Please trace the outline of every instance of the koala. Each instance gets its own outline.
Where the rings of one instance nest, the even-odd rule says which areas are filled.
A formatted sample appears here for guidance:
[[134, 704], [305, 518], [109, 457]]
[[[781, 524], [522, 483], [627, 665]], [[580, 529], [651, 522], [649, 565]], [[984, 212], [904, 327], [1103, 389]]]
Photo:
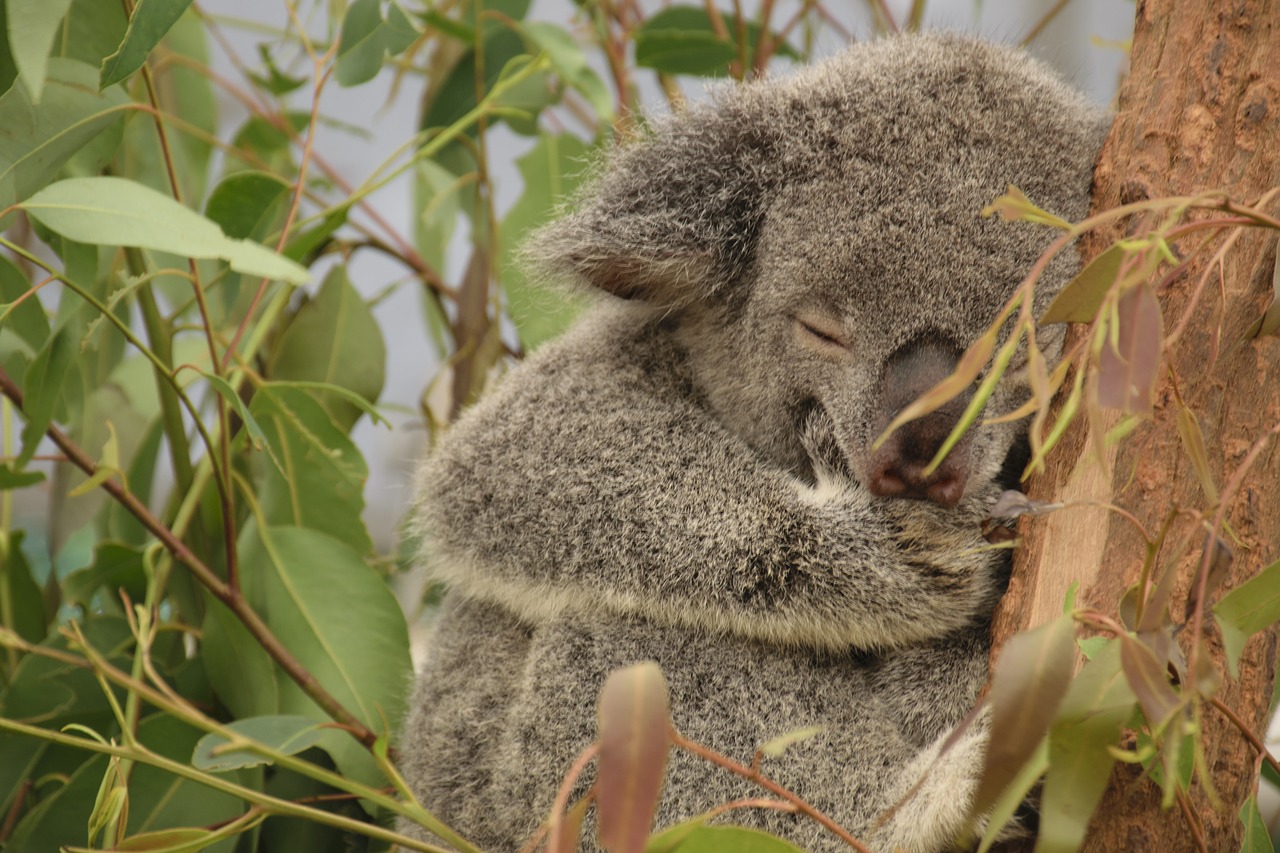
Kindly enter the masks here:
[[[609, 672], [639, 661], [656, 660], [668, 680], [673, 725], [687, 737], [745, 764], [768, 739], [811, 725], [823, 731], [764, 762], [763, 770], [876, 850], [941, 851], [972, 840], [983, 824], [969, 809], [984, 756], [985, 728], [972, 725], [944, 752], [945, 739], [972, 708], [988, 671], [989, 617], [1007, 579], [1007, 556], [984, 541], [979, 528], [1025, 448], [1023, 425], [979, 423], [931, 475], [924, 468], [959, 417], [967, 397], [903, 428], [879, 448], [873, 442], [901, 407], [951, 373], [966, 345], [983, 333], [1055, 234], [1044, 228], [979, 215], [1010, 183], [1061, 217], [1083, 218], [1107, 118], [1043, 66], [1018, 50], [930, 33], [872, 41], [788, 78], [720, 89], [709, 102], [652, 122], [646, 136], [615, 151], [569, 212], [531, 239], [528, 258], [549, 277], [579, 281], [606, 295], [568, 332], [514, 368], [442, 438], [420, 472], [414, 516], [432, 571], [449, 589], [400, 740], [401, 765], [416, 796], [443, 821], [485, 850], [515, 851], [538, 829], [571, 762], [595, 739], [597, 694]], [[706, 761], [673, 751], [656, 820], [663, 827], [762, 791]], [[815, 821], [771, 809], [737, 809], [728, 817], [815, 851], [846, 848]], [[1028, 398], [1019, 355], [987, 405], [987, 414], [1010, 412]], [[1077, 270], [1078, 259], [1064, 254], [1050, 264], [1036, 291], [1039, 311]], [[1055, 359], [1061, 344], [1044, 329], [1038, 342]]]

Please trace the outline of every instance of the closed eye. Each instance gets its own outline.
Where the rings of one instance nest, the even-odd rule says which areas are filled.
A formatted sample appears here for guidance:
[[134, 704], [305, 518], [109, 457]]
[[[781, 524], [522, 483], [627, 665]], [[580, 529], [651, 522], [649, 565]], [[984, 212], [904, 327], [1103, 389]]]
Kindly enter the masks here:
[[842, 333], [835, 323], [829, 320], [819, 320], [807, 317], [797, 317], [796, 321], [799, 328], [805, 335], [827, 347], [834, 347], [844, 350], [848, 350], [849, 346]]

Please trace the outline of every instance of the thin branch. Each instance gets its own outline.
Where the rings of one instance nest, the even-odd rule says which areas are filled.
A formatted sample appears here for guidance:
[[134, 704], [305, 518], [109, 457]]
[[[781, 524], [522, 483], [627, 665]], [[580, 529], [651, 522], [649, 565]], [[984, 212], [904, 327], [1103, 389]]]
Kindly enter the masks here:
[[1040, 19], [1027, 33], [1023, 38], [1021, 42], [1021, 46], [1027, 46], [1037, 38], [1041, 33], [1052, 21], [1068, 4], [1071, 0], [1058, 0]]
[[1273, 756], [1266, 745], [1237, 714], [1233, 709], [1216, 697], [1212, 697], [1208, 700], [1213, 706], [1229, 719], [1258, 753], [1260, 759], [1269, 765], [1276, 773], [1280, 775], [1280, 762]]
[[765, 788], [778, 797], [794, 805], [798, 811], [815, 820], [850, 846], [861, 853], [872, 853], [869, 849], [826, 815], [795, 794], [758, 772], [691, 740], [686, 739], [673, 728], [669, 728], [669, 736], [673, 745], [696, 755]]
[[[327, 691], [314, 677], [284, 646], [237, 589], [228, 585], [140, 501], [117, 482], [109, 478], [100, 485], [163, 544], [166, 549], [190, 570], [204, 587], [235, 614], [268, 654], [303, 691], [333, 719], [349, 729], [360, 742], [371, 749], [379, 737]], [[51, 423], [45, 432], [77, 468], [92, 477], [99, 467], [65, 434]], [[23, 396], [15, 381], [0, 367], [0, 393], [12, 400], [19, 411], [23, 411]]]

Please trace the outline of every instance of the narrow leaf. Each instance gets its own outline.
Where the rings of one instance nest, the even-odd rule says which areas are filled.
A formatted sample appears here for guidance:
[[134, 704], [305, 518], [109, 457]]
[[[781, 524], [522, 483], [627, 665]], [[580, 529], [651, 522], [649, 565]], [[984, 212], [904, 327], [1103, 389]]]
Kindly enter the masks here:
[[1150, 648], [1138, 639], [1126, 634], [1118, 638], [1121, 644], [1120, 656], [1123, 670], [1130, 686], [1137, 697], [1149, 724], [1154, 732], [1160, 732], [1182, 705], [1182, 699], [1169, 682], [1166, 666], [1159, 660]]
[[141, 67], [150, 53], [172, 27], [191, 4], [191, 0], [138, 0], [133, 9], [124, 38], [116, 52], [105, 58], [101, 66], [100, 88], [105, 88], [128, 77]]
[[768, 741], [759, 748], [759, 752], [768, 757], [773, 758], [780, 757], [790, 747], [797, 743], [810, 739], [824, 731], [826, 727], [818, 725], [804, 728], [779, 736]]
[[1136, 700], [1122, 672], [1118, 641], [1112, 640], [1102, 647], [1094, 658], [1083, 667], [1071, 685], [1050, 731], [1050, 767], [1045, 780], [1036, 853], [1074, 853], [1082, 843], [1091, 815], [1106, 788], [1114, 758], [1109, 750], [1119, 739], [1122, 727], [1131, 718]]
[[[289, 755], [295, 755], [315, 745], [320, 739], [322, 728], [314, 719], [293, 715], [270, 715], [237, 720], [227, 724], [226, 728], [249, 740], [256, 741], [274, 751]], [[228, 748], [233, 744], [230, 739], [218, 733], [210, 733], [199, 739], [192, 756], [192, 765], [199, 769], [218, 772], [272, 763], [270, 759], [249, 748]]]
[[1194, 471], [1210, 504], [1215, 506], [1218, 502], [1218, 492], [1209, 464], [1203, 434], [1200, 427], [1199, 420], [1194, 411], [1185, 405], [1180, 405], [1177, 417], [1177, 429]]
[[998, 329], [993, 328], [972, 343], [961, 357], [953, 373], [903, 409], [876, 440], [873, 449], [878, 447], [901, 425], [929, 414], [945, 405], [972, 385], [990, 359], [995, 347]]
[[1150, 414], [1153, 408], [1154, 390], [1163, 343], [1161, 310], [1151, 285], [1142, 284], [1122, 296], [1117, 307], [1118, 329], [1104, 344], [1098, 358], [1097, 396], [1099, 405], [1129, 414]]
[[1047, 733], [1059, 703], [1070, 685], [1074, 662], [1074, 622], [1068, 614], [1033, 630], [1016, 635], [1004, 648], [996, 665], [991, 684], [991, 735], [982, 776], [974, 802], [974, 812], [981, 813], [988, 809], [1033, 756]]
[[1271, 336], [1280, 335], [1280, 242], [1278, 248], [1273, 266], [1272, 287], [1272, 299], [1264, 313], [1246, 334], [1246, 337]]
[[1048, 750], [1048, 739], [1045, 737], [996, 801], [987, 816], [987, 826], [977, 853], [986, 853], [997, 840], [1002, 830], [1013, 818], [1035, 784], [1049, 767]]
[[1251, 796], [1242, 804], [1239, 814], [1239, 818], [1244, 827], [1244, 832], [1240, 849], [1240, 853], [1274, 853], [1274, 848], [1266, 824], [1261, 815], [1257, 802], [1256, 796]]
[[[646, 849], [647, 853], [658, 851], [665, 853], [802, 853], [801, 848], [781, 839], [761, 831], [737, 826], [713, 826], [699, 825], [684, 833], [673, 847], [666, 842], [671, 829], [653, 838], [656, 843]], [[672, 829], [681, 829], [682, 825]]]
[[1017, 187], [1009, 185], [1005, 194], [996, 199], [981, 212], [983, 216], [999, 215], [1004, 221], [1023, 221], [1051, 226], [1063, 230], [1070, 230], [1071, 224], [1065, 220], [1038, 207]]
[[94, 245], [127, 246], [169, 252], [186, 257], [226, 260], [235, 271], [301, 284], [310, 278], [307, 270], [258, 243], [228, 238], [216, 224], [165, 195], [128, 179], [110, 176], [65, 179], [50, 185], [28, 199], [22, 207], [48, 228], [73, 240]]
[[670, 746], [667, 686], [658, 664], [646, 662], [613, 672], [607, 680], [600, 694], [598, 717], [600, 747], [596, 780], [599, 841], [609, 853], [639, 853], [644, 850], [658, 802]]

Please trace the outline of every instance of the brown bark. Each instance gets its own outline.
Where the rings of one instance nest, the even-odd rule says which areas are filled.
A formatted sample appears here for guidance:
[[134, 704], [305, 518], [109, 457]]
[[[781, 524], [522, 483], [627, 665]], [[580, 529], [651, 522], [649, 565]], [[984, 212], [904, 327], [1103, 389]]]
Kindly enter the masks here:
[[[1130, 73], [1120, 92], [1119, 111], [1095, 172], [1095, 212], [1144, 199], [1222, 189], [1238, 202], [1252, 203], [1280, 182], [1280, 0], [1187, 1], [1139, 0]], [[1219, 488], [1227, 481], [1253, 443], [1280, 421], [1280, 339], [1238, 341], [1270, 302], [1276, 233], [1258, 229], [1244, 235], [1212, 277], [1181, 339], [1165, 355], [1165, 374], [1157, 385], [1155, 417], [1113, 451], [1109, 473], [1094, 461], [1085, 419], [1074, 425], [1052, 456], [1047, 471], [1028, 484], [1032, 496], [1046, 501], [1097, 500], [1123, 506], [1154, 533], [1171, 505], [1203, 509], [1206, 501], [1178, 436], [1172, 374], [1183, 400], [1198, 414]], [[1012, 634], [1059, 616], [1068, 585], [1080, 581], [1080, 602], [1114, 615], [1122, 593], [1138, 580], [1144, 552], [1142, 539], [1128, 521], [1104, 509], [1070, 508], [1022, 524], [1023, 543], [1009, 591], [996, 615], [994, 654]], [[1198, 842], [1178, 808], [1162, 813], [1159, 788], [1131, 765], [1119, 765], [1091, 825], [1086, 850], [1195, 850]], [[1224, 806], [1215, 810], [1197, 783], [1190, 798], [1208, 851], [1235, 851], [1240, 843], [1239, 805], [1250, 793], [1255, 755], [1249, 744], [1215, 709], [1205, 707], [1206, 759]], [[1280, 555], [1280, 448], [1267, 445], [1228, 504], [1227, 521], [1239, 540], [1226, 586], [1236, 586]], [[1227, 678], [1219, 635], [1206, 618], [1206, 647], [1226, 680], [1219, 697], [1261, 734], [1275, 671], [1275, 631], [1249, 641], [1238, 681]], [[1199, 565], [1201, 535], [1190, 521], [1173, 525], [1160, 564], [1171, 563], [1175, 545], [1194, 543], [1176, 564], [1180, 575], [1170, 612], [1181, 622], [1188, 589]], [[1199, 259], [1161, 295], [1166, 334], [1182, 319], [1208, 258]], [[1092, 257], [1120, 234], [1098, 233], [1084, 248]], [[1190, 625], [1179, 637], [1185, 652], [1192, 632]]]

